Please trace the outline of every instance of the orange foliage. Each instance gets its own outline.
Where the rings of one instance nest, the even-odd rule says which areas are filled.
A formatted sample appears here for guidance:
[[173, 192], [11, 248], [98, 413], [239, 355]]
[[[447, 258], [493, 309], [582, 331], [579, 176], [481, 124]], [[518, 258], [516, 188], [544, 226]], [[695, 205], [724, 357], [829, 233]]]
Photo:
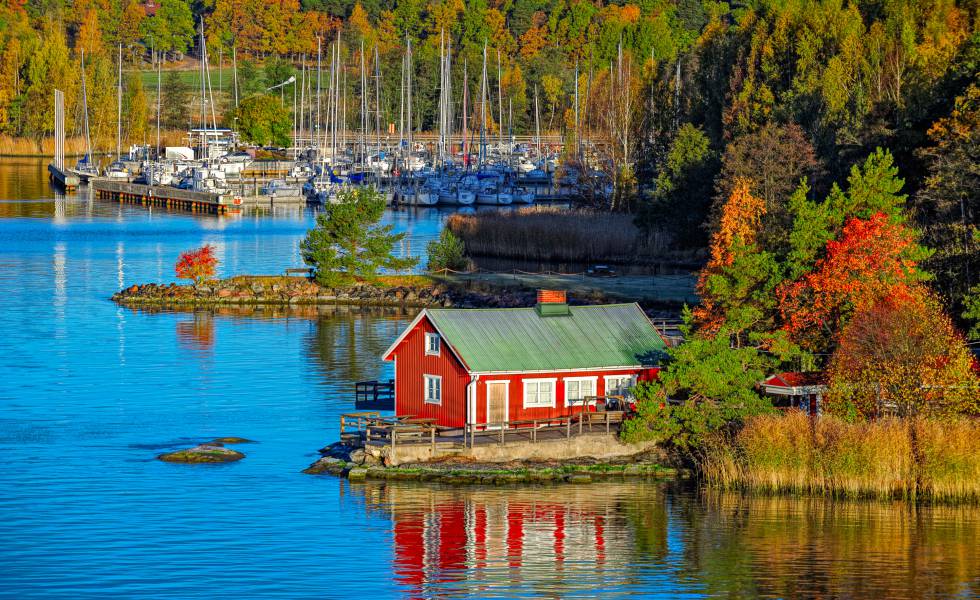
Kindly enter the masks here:
[[742, 178], [737, 178], [728, 199], [723, 207], [718, 230], [713, 234], [710, 247], [710, 259], [701, 273], [696, 287], [702, 303], [692, 312], [695, 319], [706, 331], [715, 332], [721, 325], [724, 317], [707, 289], [707, 279], [734, 263], [737, 244], [748, 250], [756, 245], [756, 234], [761, 226], [761, 220], [766, 210], [765, 201], [752, 195], [749, 180]]
[[916, 262], [908, 256], [916, 244], [914, 233], [903, 225], [891, 223], [886, 215], [879, 212], [867, 220], [854, 218], [846, 223], [839, 239], [828, 242], [826, 257], [817, 262], [813, 271], [797, 281], [781, 287], [779, 292], [780, 310], [786, 330], [798, 335], [814, 328], [826, 328], [833, 332], [839, 331], [842, 317], [848, 310], [863, 308], [886, 297], [909, 296], [915, 278]]
[[521, 57], [525, 58], [532, 58], [538, 54], [547, 44], [547, 30], [545, 26], [533, 26], [526, 31], [519, 39]]
[[918, 285], [905, 294], [886, 296], [859, 309], [840, 333], [839, 345], [832, 358], [828, 374], [831, 388], [827, 406], [829, 410], [846, 415], [852, 409], [864, 417], [873, 417], [885, 412], [896, 412], [901, 416], [924, 414], [939, 416], [977, 412], [980, 407], [980, 382], [972, 371], [972, 357], [961, 334], [956, 331], [949, 317], [944, 314], [938, 302]]
[[177, 277], [183, 279], [190, 279], [198, 283], [214, 276], [218, 260], [213, 251], [213, 247], [208, 244], [198, 249], [182, 253], [175, 267]]

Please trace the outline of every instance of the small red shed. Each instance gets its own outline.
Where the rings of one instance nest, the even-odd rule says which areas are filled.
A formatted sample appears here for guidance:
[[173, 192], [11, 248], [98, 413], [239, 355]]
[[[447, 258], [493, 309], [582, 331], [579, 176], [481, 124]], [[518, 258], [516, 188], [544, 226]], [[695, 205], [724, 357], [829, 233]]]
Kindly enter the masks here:
[[822, 410], [822, 400], [827, 390], [822, 373], [814, 372], [786, 372], [770, 376], [761, 383], [766, 394], [774, 397], [774, 405], [778, 408], [798, 408], [812, 415], [820, 414]]
[[667, 343], [637, 304], [568, 306], [563, 292], [541, 292], [534, 308], [494, 309], [424, 309], [384, 353], [383, 360], [395, 362], [395, 414], [436, 419], [438, 426], [461, 427], [467, 424], [494, 424], [532, 419], [546, 419], [583, 411], [584, 398], [625, 394], [636, 382], [654, 378]]

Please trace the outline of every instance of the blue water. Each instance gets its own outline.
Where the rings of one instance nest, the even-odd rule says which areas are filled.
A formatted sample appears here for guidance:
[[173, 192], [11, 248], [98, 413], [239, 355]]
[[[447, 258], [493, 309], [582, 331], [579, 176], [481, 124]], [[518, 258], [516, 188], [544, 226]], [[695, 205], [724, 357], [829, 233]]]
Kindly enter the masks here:
[[[980, 513], [975, 507], [910, 509], [903, 505], [741, 497], [678, 484], [622, 482], [575, 487], [457, 488], [409, 483], [350, 485], [342, 479], [301, 474], [322, 446], [336, 438], [339, 413], [350, 410], [354, 381], [391, 376], [391, 368], [377, 358], [412, 315], [390, 310], [325, 309], [199, 312], [138, 311], [117, 307], [107, 297], [125, 286], [148, 281], [171, 281], [178, 253], [209, 242], [217, 248], [221, 274], [276, 273], [302, 264], [296, 246], [314, 217], [304, 210], [221, 218], [124, 207], [78, 195], [57, 197], [39, 177], [36, 165], [0, 166], [0, 271], [0, 598], [244, 598], [597, 596], [702, 597], [976, 597], [980, 588]], [[258, 441], [238, 447], [248, 458], [229, 465], [176, 465], [154, 460], [160, 452], [231, 434]], [[399, 252], [419, 255], [446, 213], [428, 210], [388, 213], [384, 219], [409, 234]]]

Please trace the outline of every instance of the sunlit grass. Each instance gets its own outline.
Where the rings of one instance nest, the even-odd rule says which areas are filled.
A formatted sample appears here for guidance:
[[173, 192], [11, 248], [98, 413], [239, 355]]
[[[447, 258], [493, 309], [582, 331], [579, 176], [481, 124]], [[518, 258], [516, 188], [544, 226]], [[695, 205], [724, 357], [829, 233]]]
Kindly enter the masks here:
[[754, 417], [732, 438], [719, 437], [705, 449], [701, 462], [702, 472], [708, 481], [726, 487], [742, 487], [772, 492], [824, 493], [846, 497], [904, 498], [943, 501], [980, 501], [980, 421], [968, 419], [941, 421], [936, 420], [887, 418], [876, 421], [849, 423], [831, 416], [823, 416], [812, 419], [800, 410], [783, 415]]

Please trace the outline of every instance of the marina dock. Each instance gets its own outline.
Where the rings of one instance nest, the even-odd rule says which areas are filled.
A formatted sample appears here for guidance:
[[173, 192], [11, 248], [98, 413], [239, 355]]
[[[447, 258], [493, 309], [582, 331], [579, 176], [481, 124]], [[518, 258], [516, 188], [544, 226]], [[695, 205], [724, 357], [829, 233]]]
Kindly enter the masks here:
[[59, 167], [53, 163], [48, 165], [49, 176], [50, 180], [60, 186], [66, 191], [72, 191], [78, 188], [80, 181], [78, 176], [64, 169]]
[[240, 196], [229, 194], [223, 195], [214, 193], [191, 191], [168, 186], [154, 186], [115, 181], [104, 179], [94, 179], [91, 183], [97, 197], [101, 199], [115, 200], [119, 202], [145, 206], [154, 206], [196, 212], [202, 212], [214, 214], [223, 214], [240, 211], [243, 202]]

